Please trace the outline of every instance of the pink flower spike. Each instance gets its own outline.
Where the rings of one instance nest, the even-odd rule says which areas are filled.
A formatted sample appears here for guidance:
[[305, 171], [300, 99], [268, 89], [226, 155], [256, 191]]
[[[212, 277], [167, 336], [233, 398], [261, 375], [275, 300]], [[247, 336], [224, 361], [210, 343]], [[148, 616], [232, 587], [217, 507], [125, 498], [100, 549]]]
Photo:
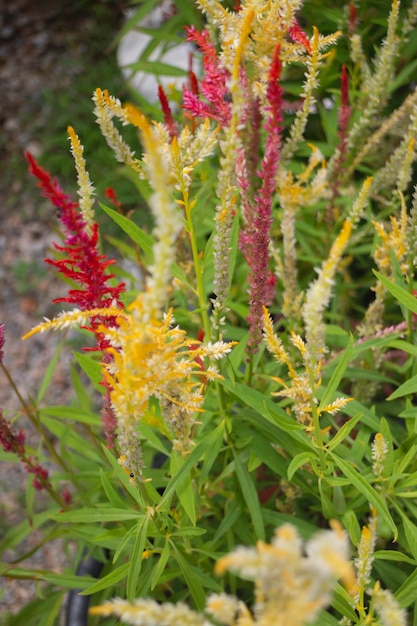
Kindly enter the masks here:
[[4, 335], [5, 326], [4, 324], [0, 324], [0, 363], [2, 363], [4, 356], [3, 352], [3, 348], [5, 343], [5, 333]]
[[296, 20], [294, 19], [293, 25], [289, 28], [288, 32], [291, 38], [294, 42], [301, 43], [305, 48], [310, 55], [311, 53], [311, 47], [309, 39], [306, 34], [301, 28]]
[[263, 307], [269, 305], [273, 296], [275, 285], [275, 280], [271, 280], [271, 273], [269, 269], [269, 253], [270, 227], [272, 220], [272, 204], [275, 191], [275, 179], [281, 144], [282, 118], [282, 89], [278, 83], [281, 72], [281, 63], [279, 58], [280, 46], [276, 46], [270, 70], [267, 91], [268, 106], [264, 108], [267, 117], [265, 128], [267, 134], [266, 147], [261, 169], [259, 176], [262, 181], [262, 185], [255, 197], [254, 208], [256, 212], [250, 237], [246, 243], [248, 247], [247, 258], [250, 269], [249, 280], [249, 314], [248, 318], [250, 329], [249, 349], [256, 351], [257, 347], [261, 343], [263, 324]]
[[229, 72], [221, 66], [214, 44], [210, 40], [208, 30], [200, 32], [193, 26], [187, 28], [187, 41], [193, 41], [197, 44], [203, 55], [204, 78], [200, 82], [200, 92], [208, 102], [202, 102], [194, 89], [183, 88], [183, 108], [191, 113], [192, 117], [207, 117], [213, 119], [218, 122], [224, 127], [229, 123], [231, 115], [231, 108], [230, 97], [228, 86]]

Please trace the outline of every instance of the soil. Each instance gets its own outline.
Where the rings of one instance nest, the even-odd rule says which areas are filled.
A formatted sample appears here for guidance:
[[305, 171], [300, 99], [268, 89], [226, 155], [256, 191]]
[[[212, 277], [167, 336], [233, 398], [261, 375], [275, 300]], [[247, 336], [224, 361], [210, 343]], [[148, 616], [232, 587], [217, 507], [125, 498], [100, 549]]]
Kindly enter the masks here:
[[[92, 48], [99, 35], [104, 43], [117, 34], [123, 18], [124, 2], [111, 0], [79, 1], [70, 2], [51, 0], [0, 0], [0, 82], [1, 88], [0, 127], [0, 323], [5, 324], [4, 364], [25, 400], [36, 396], [46, 369], [62, 337], [51, 333], [22, 341], [21, 337], [44, 316], [52, 317], [58, 310], [50, 303], [63, 289], [62, 284], [43, 264], [53, 241], [58, 239], [52, 228], [53, 215], [47, 201], [41, 198], [33, 181], [25, 172], [22, 154], [27, 149], [38, 157], [42, 151], [42, 127], [48, 123], [42, 95], [50, 86], [68, 89], [74, 76], [84, 70], [85, 58], [91, 60], [95, 52]], [[25, 519], [25, 491], [28, 477], [21, 465], [0, 462], [0, 545], [6, 531]], [[15, 613], [36, 596], [35, 585], [29, 581], [0, 580], [0, 623], [8, 623], [7, 614]], [[21, 405], [4, 371], [0, 370], [0, 406], [5, 417], [13, 422], [14, 428], [25, 428], [28, 444], [36, 447], [39, 443], [37, 435], [23, 414]], [[51, 404], [63, 404], [70, 400], [71, 394], [68, 360], [60, 356], [52, 381], [43, 402]], [[63, 551], [57, 543], [50, 543], [21, 564], [28, 567], [61, 570], [64, 564]], [[2, 562], [9, 562], [19, 557], [21, 552], [14, 550], [2, 551]], [[35, 536], [23, 546], [26, 553], [37, 543]], [[97, 16], [106, 16], [106, 23], [102, 29]], [[42, 508], [45, 496], [39, 494], [37, 507]]]

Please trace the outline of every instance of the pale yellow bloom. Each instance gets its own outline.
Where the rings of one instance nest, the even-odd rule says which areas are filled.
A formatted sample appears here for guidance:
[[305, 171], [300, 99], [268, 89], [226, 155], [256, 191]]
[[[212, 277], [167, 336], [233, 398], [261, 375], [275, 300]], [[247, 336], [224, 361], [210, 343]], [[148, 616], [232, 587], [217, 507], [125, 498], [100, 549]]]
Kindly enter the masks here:
[[359, 605], [359, 609], [363, 607], [365, 591], [369, 585], [374, 557], [374, 550], [377, 537], [376, 532], [377, 511], [372, 508], [371, 516], [368, 525], [363, 527], [358, 548], [358, 556], [354, 559], [354, 563], [357, 574], [355, 601]]
[[379, 584], [376, 584], [372, 596], [373, 601], [376, 612], [378, 613], [381, 621], [381, 626], [407, 626], [407, 618], [406, 611], [400, 607], [394, 596], [389, 590], [381, 589]]
[[314, 620], [318, 612], [329, 603], [333, 586], [339, 577], [351, 582], [353, 574], [349, 559], [349, 543], [345, 532], [338, 525], [331, 531], [321, 531], [304, 545], [294, 527], [287, 524], [278, 529], [270, 545], [260, 541], [255, 548], [237, 548], [231, 553], [220, 559], [216, 567], [217, 573], [224, 573], [227, 569], [235, 572], [243, 578], [255, 581], [255, 589], [256, 603], [254, 608], [255, 624], [262, 626], [290, 624], [300, 626]]
[[133, 605], [122, 599], [115, 599], [100, 606], [92, 607], [89, 612], [93, 615], [99, 615], [106, 616], [115, 615], [128, 624], [140, 626], [205, 626], [206, 622], [204, 616], [190, 609], [183, 603], [174, 604], [168, 603], [159, 604], [153, 600], [149, 599], [137, 599]]
[[[294, 527], [288, 523], [277, 530], [270, 545], [260, 541], [254, 548], [239, 547], [219, 561], [215, 569], [219, 575], [231, 570], [241, 577], [255, 581], [255, 603], [252, 611], [240, 598], [223, 593], [209, 595], [204, 611], [218, 623], [227, 626], [302, 626], [315, 620], [319, 611], [329, 604], [333, 589], [338, 579], [348, 584], [352, 576], [347, 535], [338, 524], [334, 523], [333, 530], [320, 532], [304, 544]], [[114, 615], [120, 617], [125, 623], [141, 626], [211, 626], [212, 622], [180, 603], [176, 605], [169, 603], [158, 604], [152, 600], [137, 599], [133, 604], [116, 599], [101, 606], [90, 608], [90, 614], [107, 616]]]
[[147, 281], [147, 290], [144, 296], [144, 308], [148, 313], [150, 317], [155, 316], [165, 305], [172, 274], [171, 269], [175, 260], [176, 240], [183, 227], [182, 216], [173, 198], [172, 188], [169, 183], [169, 170], [164, 155], [164, 151], [146, 117], [132, 105], [127, 105], [126, 110], [127, 119], [140, 129], [147, 163], [147, 176], [154, 192], [148, 201], [155, 221], [154, 234], [156, 241], [153, 248], [154, 262], [149, 269], [150, 277]]
[[384, 467], [384, 462], [386, 458], [388, 451], [388, 444], [387, 442], [381, 433], [377, 433], [374, 438], [371, 448], [371, 454], [373, 461], [372, 470], [376, 477], [380, 478], [382, 474]]
[[323, 319], [323, 313], [329, 304], [335, 279], [337, 269], [347, 245], [352, 231], [352, 221], [345, 220], [341, 231], [333, 243], [328, 258], [323, 264], [321, 268], [317, 270], [318, 278], [310, 284], [306, 295], [306, 299], [303, 308], [303, 318], [305, 326], [305, 330], [307, 347], [312, 361], [322, 358], [325, 347], [325, 325]]
[[83, 148], [78, 137], [73, 128], [70, 125], [67, 130], [71, 143], [71, 151], [73, 155], [77, 172], [78, 188], [78, 194], [80, 198], [79, 206], [83, 217], [87, 225], [91, 227], [94, 221], [94, 213], [92, 209], [94, 202], [93, 197], [95, 189], [91, 181], [86, 167], [86, 163], [83, 154]]
[[117, 160], [128, 165], [138, 173], [141, 174], [142, 170], [138, 161], [135, 157], [135, 154], [124, 140], [119, 132], [113, 122], [113, 117], [118, 117], [122, 122], [127, 123], [127, 118], [123, 108], [119, 100], [109, 95], [107, 90], [96, 89], [93, 96], [93, 100], [95, 104], [94, 112], [101, 131], [108, 144], [112, 149]]
[[22, 337], [26, 339], [39, 332], [42, 333], [49, 330], [64, 330], [72, 328], [78, 328], [86, 325], [90, 322], [91, 318], [99, 316], [104, 317], [117, 317], [121, 315], [120, 309], [115, 307], [110, 307], [106, 308], [103, 308], [84, 310], [75, 309], [71, 311], [64, 311], [60, 313], [52, 320], [45, 318], [45, 322], [41, 323], [34, 328]]

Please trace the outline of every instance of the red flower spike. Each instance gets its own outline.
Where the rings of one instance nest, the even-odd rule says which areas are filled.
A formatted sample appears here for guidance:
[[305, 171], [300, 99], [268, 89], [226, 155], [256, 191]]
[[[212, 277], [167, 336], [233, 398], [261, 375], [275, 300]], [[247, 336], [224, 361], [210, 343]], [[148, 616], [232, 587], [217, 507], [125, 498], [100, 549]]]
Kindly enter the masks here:
[[259, 177], [262, 181], [261, 187], [256, 194], [253, 206], [256, 213], [253, 222], [253, 228], [246, 241], [247, 259], [250, 269], [249, 280], [249, 315], [250, 333], [249, 348], [255, 351], [261, 342], [263, 323], [263, 306], [268, 306], [273, 296], [275, 284], [275, 280], [271, 280], [271, 273], [268, 267], [269, 263], [269, 253], [270, 227], [272, 220], [272, 201], [275, 190], [275, 179], [281, 144], [282, 118], [282, 89], [279, 84], [282, 66], [279, 58], [280, 46], [278, 45], [275, 50], [270, 70], [267, 91], [268, 106], [264, 108], [267, 115], [265, 126], [267, 138], [265, 152]]
[[198, 80], [196, 75], [190, 68], [189, 75], [189, 89], [193, 94], [197, 96], [199, 95], [199, 91]]
[[167, 97], [161, 85], [158, 85], [158, 98], [159, 98], [164, 118], [164, 122], [168, 130], [169, 135], [171, 139], [178, 136], [178, 130], [177, 125], [173, 117], [169, 104]]
[[62, 492], [62, 498], [65, 504], [68, 506], [72, 503], [73, 500], [72, 495], [66, 487], [65, 487]]
[[351, 111], [349, 103], [348, 76], [346, 66], [343, 65], [341, 76], [341, 103], [338, 114], [338, 133], [339, 139], [338, 154], [334, 168], [334, 174], [332, 178], [330, 187], [332, 193], [326, 214], [326, 219], [329, 224], [333, 219], [333, 213], [334, 201], [340, 194], [339, 190], [340, 182], [344, 173], [344, 164], [346, 160], [348, 149], [348, 140], [349, 126]]
[[105, 194], [106, 196], [115, 207], [117, 208], [118, 212], [122, 214], [123, 212], [121, 203], [118, 200], [117, 195], [114, 189], [110, 187], [105, 189]]
[[303, 45], [309, 54], [311, 54], [311, 49], [310, 42], [305, 32], [301, 28], [295, 18], [292, 26], [287, 30], [292, 40]]
[[114, 449], [115, 445], [116, 434], [117, 426], [117, 420], [111, 404], [110, 398], [109, 389], [108, 389], [103, 401], [103, 406], [101, 410], [101, 419], [108, 449]]
[[[54, 244], [55, 249], [66, 256], [58, 260], [44, 259], [48, 263], [56, 268], [62, 274], [81, 286], [77, 289], [68, 289], [68, 296], [55, 299], [54, 303], [67, 302], [75, 305], [83, 310], [113, 306], [124, 307], [120, 300], [120, 295], [124, 290], [124, 284], [120, 283], [114, 287], [107, 284], [115, 275], [107, 272], [107, 267], [115, 262], [98, 252], [99, 236], [99, 226], [95, 223], [89, 229], [78, 209], [78, 204], [71, 201], [69, 197], [62, 191], [56, 179], [52, 180], [50, 174], [40, 167], [32, 155], [28, 151], [25, 155], [29, 163], [29, 170], [39, 181], [38, 186], [42, 189], [43, 193], [59, 210], [59, 219], [63, 227], [65, 236], [64, 245]], [[115, 322], [113, 318], [104, 317], [91, 320], [91, 324], [87, 329], [96, 334], [97, 349], [104, 350], [108, 345], [102, 334], [96, 332], [98, 325], [112, 326]]]
[[5, 326], [4, 324], [0, 324], [0, 363], [2, 363], [4, 356], [3, 352], [3, 348], [5, 343], [5, 333], [4, 335]]
[[349, 6], [348, 33], [350, 37], [355, 31], [357, 26], [357, 14], [356, 7], [352, 4], [354, 3], [350, 3]]

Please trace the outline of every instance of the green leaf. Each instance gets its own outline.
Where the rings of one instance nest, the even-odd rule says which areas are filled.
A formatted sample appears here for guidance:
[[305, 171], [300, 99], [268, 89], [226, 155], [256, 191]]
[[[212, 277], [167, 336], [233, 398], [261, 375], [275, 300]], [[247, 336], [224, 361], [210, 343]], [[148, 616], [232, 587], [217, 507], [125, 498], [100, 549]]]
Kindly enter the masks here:
[[220, 540], [223, 535], [233, 527], [242, 514], [241, 503], [235, 499], [231, 501], [233, 502], [227, 504], [224, 513], [223, 518], [217, 528], [216, 532], [212, 541], [213, 546]]
[[417, 600], [417, 569], [415, 569], [407, 579], [394, 594], [396, 599], [402, 607], [406, 607], [410, 605]]
[[416, 560], [417, 558], [417, 527], [398, 506], [398, 511], [401, 517], [405, 535], [411, 553]]
[[94, 385], [96, 389], [103, 393], [104, 389], [100, 384], [103, 378], [102, 369], [102, 365], [96, 360], [90, 356], [86, 354], [75, 352], [72, 353], [81, 368]]
[[145, 502], [139, 490], [136, 486], [131, 484], [129, 478], [124, 471], [111, 451], [103, 444], [102, 449], [116, 475], [123, 485], [125, 489], [131, 496], [139, 505], [139, 507], [143, 510], [146, 506]]
[[136, 592], [143, 561], [143, 554], [147, 538], [147, 530], [149, 519], [149, 515], [145, 515], [137, 524], [136, 533], [136, 537], [133, 552], [131, 556], [127, 580], [126, 590], [128, 601], [133, 602], [136, 598]]
[[100, 203], [100, 206], [126, 233], [143, 251], [151, 260], [153, 256], [152, 248], [153, 246], [153, 238], [147, 234], [138, 226], [128, 218], [120, 214], [116, 211]]
[[387, 560], [391, 561], [400, 562], [404, 562], [409, 563], [415, 566], [417, 565], [417, 560], [411, 558], [407, 555], [403, 553], [397, 551], [391, 550], [379, 550], [375, 552], [374, 551], [373, 555], [375, 559]]
[[216, 438], [211, 445], [207, 450], [204, 456], [204, 460], [198, 478], [200, 486], [204, 485], [207, 480], [210, 471], [214, 463], [218, 456], [220, 449], [224, 444], [223, 438], [224, 434], [224, 426], [221, 422], [213, 431], [213, 435], [216, 434]]
[[341, 357], [338, 361], [336, 366], [327, 385], [324, 393], [320, 401], [319, 410], [321, 410], [333, 401], [334, 397], [334, 394], [338, 388], [352, 357], [353, 343], [353, 336], [351, 334]]
[[[192, 525], [195, 526], [196, 522], [196, 509], [193, 485], [191, 479], [191, 468], [190, 473], [186, 474], [182, 482], [177, 487], [176, 492], [182, 506]], [[184, 458], [174, 451], [172, 451], [170, 458], [171, 474], [175, 475], [183, 465], [185, 461]]]
[[84, 523], [95, 523], [114, 522], [138, 519], [141, 515], [140, 511], [126, 510], [128, 509], [106, 508], [84, 508], [71, 511], [64, 511], [57, 513], [51, 513], [49, 518], [61, 522]]
[[113, 486], [110, 482], [106, 474], [101, 467], [100, 469], [100, 477], [103, 487], [105, 493], [108, 499], [109, 503], [113, 507], [122, 509], [125, 503], [122, 498], [118, 491], [115, 490]]
[[173, 541], [170, 540], [170, 544], [172, 548], [184, 579], [198, 610], [202, 611], [204, 609], [206, 601], [206, 595], [200, 582], [196, 576], [193, 570], [189, 565], [188, 561], [184, 557]]
[[39, 405], [41, 402], [56, 370], [57, 365], [62, 349], [65, 343], [65, 340], [62, 340], [59, 344], [47, 366], [42, 380], [40, 385], [36, 399], [36, 405]]
[[[79, 453], [81, 457], [86, 458], [95, 463], [101, 464], [102, 460], [99, 455], [96, 449], [91, 446], [86, 445], [85, 438], [80, 435], [76, 430], [75, 426], [50, 417], [43, 412], [42, 413], [42, 422], [48, 429], [52, 433], [58, 438], [63, 449], [72, 448]], [[96, 422], [97, 420], [97, 416], [95, 416]], [[65, 409], [67, 407], [60, 407]]]
[[295, 456], [290, 463], [287, 470], [287, 476], [289, 481], [291, 481], [294, 475], [298, 469], [307, 463], [312, 462], [312, 459], [317, 459], [317, 454], [312, 450], [310, 451], [302, 452]]
[[417, 298], [411, 294], [406, 290], [395, 283], [389, 280], [384, 276], [377, 271], [373, 270], [378, 279], [395, 298], [410, 311], [417, 314]]
[[65, 573], [59, 574], [46, 571], [13, 566], [13, 564], [0, 564], [0, 575], [10, 578], [25, 580], [44, 581], [64, 587], [68, 588], [77, 589], [77, 588], [84, 589], [90, 585], [93, 578], [86, 576], [79, 576], [75, 574]]
[[168, 76], [177, 77], [186, 76], [186, 71], [182, 68], [159, 61], [152, 61], [140, 60], [126, 66], [131, 70], [135, 72], [141, 71], [142, 72], [151, 74], [155, 76]]
[[347, 591], [338, 583], [336, 583], [334, 596], [331, 604], [340, 614], [357, 623], [357, 616], [352, 606], [352, 599], [349, 595]]
[[394, 540], [396, 540], [398, 533], [397, 528], [386, 504], [381, 497], [362, 475], [348, 462], [342, 459], [330, 451], [329, 456], [333, 459], [334, 463], [351, 482], [358, 491], [364, 495], [367, 499], [378, 511], [390, 528], [394, 536]]
[[394, 349], [403, 351], [413, 356], [413, 357], [417, 357], [417, 345], [412, 344], [409, 342], [404, 340], [398, 339], [399, 340], [394, 340], [389, 343], [388, 346], [389, 347]]
[[120, 566], [114, 569], [108, 574], [96, 581], [91, 585], [87, 587], [84, 591], [80, 592], [80, 595], [90, 595], [102, 590], [112, 587], [118, 583], [126, 578], [130, 564], [131, 563], [125, 563]]
[[74, 421], [95, 426], [100, 425], [100, 419], [97, 414], [80, 408], [68, 406], [49, 406], [39, 411], [42, 416], [48, 416], [57, 417], [61, 419]]
[[225, 379], [218, 382], [220, 384], [238, 398], [239, 401], [246, 404], [254, 409], [266, 419], [287, 432], [298, 441], [305, 443], [304, 434], [299, 432], [306, 429], [293, 419], [290, 419], [284, 410], [263, 394], [248, 386], [237, 382], [233, 384], [229, 381]]
[[81, 381], [79, 369], [76, 367], [75, 363], [71, 363], [70, 366], [72, 386], [75, 392], [77, 399], [77, 404], [84, 410], [89, 411], [91, 404], [91, 391], [90, 386], [86, 385], [84, 381]]
[[185, 461], [185, 462], [172, 478], [168, 484], [158, 505], [158, 509], [162, 509], [164, 505], [168, 504], [172, 496], [187, 478], [193, 467], [198, 463], [205, 453], [215, 441], [218, 437], [216, 430], [214, 430], [201, 440], [188, 456]]
[[184, 526], [177, 529], [170, 533], [170, 537], [181, 537], [200, 536], [207, 533], [207, 530], [203, 528], [192, 526]]
[[391, 395], [386, 398], [389, 401], [408, 395], [413, 394], [417, 392], [417, 374], [410, 379], [405, 382], [396, 389]]
[[362, 413], [358, 413], [355, 417], [352, 418], [348, 421], [340, 428], [338, 430], [334, 437], [330, 441], [327, 445], [327, 449], [330, 451], [335, 449], [349, 434], [355, 427], [362, 417]]
[[241, 489], [243, 497], [248, 507], [250, 516], [253, 524], [257, 539], [265, 540], [265, 532], [263, 520], [258, 495], [253, 480], [248, 471], [241, 462], [235, 451], [233, 451], [236, 473]]
[[161, 576], [165, 569], [167, 563], [171, 554], [170, 544], [166, 539], [164, 547], [158, 559], [156, 566], [153, 571], [151, 582], [151, 591], [155, 588]]

